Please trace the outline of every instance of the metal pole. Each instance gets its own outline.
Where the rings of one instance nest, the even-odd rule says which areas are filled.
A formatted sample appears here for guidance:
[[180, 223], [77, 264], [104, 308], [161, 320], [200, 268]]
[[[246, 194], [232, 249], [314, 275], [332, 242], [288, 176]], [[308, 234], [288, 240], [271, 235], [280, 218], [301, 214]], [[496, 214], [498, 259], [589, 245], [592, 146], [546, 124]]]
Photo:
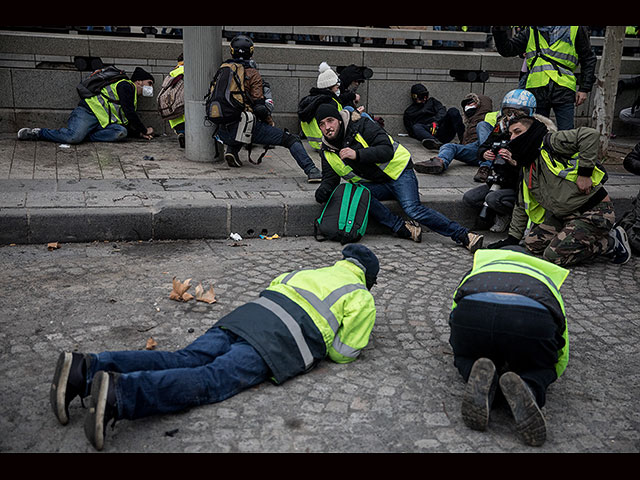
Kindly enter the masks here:
[[215, 141], [212, 137], [213, 127], [205, 125], [205, 117], [204, 98], [209, 88], [210, 83], [222, 61], [222, 26], [184, 26], [183, 31], [183, 49], [185, 68], [185, 121], [186, 125], [185, 136], [186, 159], [194, 161], [203, 162], [214, 162], [215, 158]]

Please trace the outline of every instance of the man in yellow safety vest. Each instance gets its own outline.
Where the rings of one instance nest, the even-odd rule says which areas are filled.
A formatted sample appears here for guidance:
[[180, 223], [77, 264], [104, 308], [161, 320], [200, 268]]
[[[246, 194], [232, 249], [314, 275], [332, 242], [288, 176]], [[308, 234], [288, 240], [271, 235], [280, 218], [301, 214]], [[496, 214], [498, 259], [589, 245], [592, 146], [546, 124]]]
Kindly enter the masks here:
[[145, 126], [136, 112], [139, 96], [153, 97], [153, 90], [154, 78], [150, 73], [140, 67], [136, 67], [130, 79], [120, 79], [102, 88], [99, 94], [81, 100], [68, 119], [67, 127], [55, 130], [44, 128], [23, 128], [19, 130], [18, 135], [19, 140], [43, 140], [65, 144], [78, 144], [88, 139], [89, 141], [114, 142], [123, 140], [129, 136], [151, 139], [153, 135], [153, 128]]
[[[537, 113], [549, 117], [552, 108], [556, 117], [556, 123], [560, 131], [574, 128], [574, 119], [575, 107], [584, 103], [595, 82], [595, 71], [597, 58], [591, 46], [588, 27], [578, 26], [528, 26], [510, 39], [508, 33], [511, 27], [493, 26], [492, 31], [498, 53], [504, 57], [524, 56], [527, 67], [525, 88], [535, 94], [537, 105]], [[575, 73], [580, 66], [580, 79]]]

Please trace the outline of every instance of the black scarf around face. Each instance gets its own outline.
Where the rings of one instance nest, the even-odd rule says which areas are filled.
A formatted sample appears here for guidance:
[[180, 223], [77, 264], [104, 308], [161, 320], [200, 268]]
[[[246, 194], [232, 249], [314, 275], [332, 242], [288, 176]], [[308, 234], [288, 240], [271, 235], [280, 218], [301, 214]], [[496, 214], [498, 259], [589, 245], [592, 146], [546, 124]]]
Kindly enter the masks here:
[[538, 156], [544, 137], [548, 132], [547, 128], [541, 121], [535, 120], [530, 128], [522, 134], [509, 142], [508, 149], [512, 152], [512, 157], [517, 163], [518, 167], [528, 167]]

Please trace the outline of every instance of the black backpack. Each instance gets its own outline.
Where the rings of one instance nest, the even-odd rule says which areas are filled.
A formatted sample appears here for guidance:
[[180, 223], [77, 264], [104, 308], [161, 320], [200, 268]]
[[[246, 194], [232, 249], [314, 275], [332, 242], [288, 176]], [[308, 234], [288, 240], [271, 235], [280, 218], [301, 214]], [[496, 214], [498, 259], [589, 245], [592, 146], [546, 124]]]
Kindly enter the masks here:
[[85, 99], [98, 95], [105, 86], [123, 79], [128, 79], [128, 77], [124, 71], [114, 66], [109, 66], [95, 71], [76, 86], [80, 98]]
[[249, 110], [250, 102], [244, 88], [244, 64], [229, 61], [222, 64], [219, 68], [210, 84], [209, 91], [205, 98], [205, 115], [208, 120], [217, 125], [223, 125], [239, 121], [242, 112]]
[[362, 185], [347, 183], [343, 183], [334, 189], [319, 218], [314, 221], [314, 235], [317, 241], [329, 240], [338, 241], [342, 244], [358, 242], [366, 232], [371, 195], [370, 191]]

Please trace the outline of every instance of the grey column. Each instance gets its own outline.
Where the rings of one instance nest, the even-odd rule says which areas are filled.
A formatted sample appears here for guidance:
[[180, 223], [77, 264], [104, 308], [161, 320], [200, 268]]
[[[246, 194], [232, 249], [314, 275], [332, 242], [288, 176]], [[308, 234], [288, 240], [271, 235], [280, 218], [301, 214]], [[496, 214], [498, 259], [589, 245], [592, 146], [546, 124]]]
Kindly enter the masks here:
[[222, 26], [184, 26], [183, 31], [183, 49], [185, 68], [185, 118], [186, 126], [185, 135], [187, 160], [203, 162], [213, 162], [215, 158], [215, 142], [212, 136], [214, 129], [212, 125], [205, 125], [205, 117], [204, 98], [209, 88], [210, 83], [222, 61]]

